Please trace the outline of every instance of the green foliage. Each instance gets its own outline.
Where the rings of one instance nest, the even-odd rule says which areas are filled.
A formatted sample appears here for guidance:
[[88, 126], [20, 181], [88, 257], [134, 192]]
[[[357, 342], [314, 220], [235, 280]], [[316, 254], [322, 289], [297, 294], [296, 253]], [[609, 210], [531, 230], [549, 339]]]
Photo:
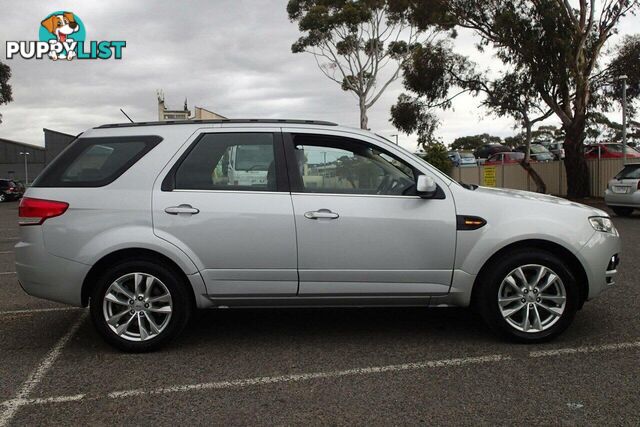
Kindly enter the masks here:
[[[11, 76], [11, 71], [9, 66], [1, 62], [0, 63], [0, 105], [8, 103], [13, 100], [12, 95], [12, 87], [8, 82]], [[2, 116], [0, 113], [0, 123], [2, 123]]]
[[502, 143], [502, 139], [498, 136], [494, 136], [484, 133], [484, 134], [465, 136], [457, 138], [450, 145], [451, 150], [458, 150], [473, 151], [481, 146], [485, 144], [492, 143]]
[[614, 50], [612, 60], [605, 75], [610, 84], [605, 86], [605, 99], [610, 98], [620, 105], [622, 102], [622, 81], [618, 78], [623, 75], [627, 76], [626, 84], [627, 100], [633, 101], [628, 104], [630, 115], [635, 114], [637, 110], [632, 102], [640, 97], [640, 34], [636, 34], [629, 36], [625, 36], [621, 43]]
[[433, 142], [422, 146], [424, 151], [419, 155], [432, 165], [441, 171], [447, 174], [450, 174], [453, 165], [447, 154], [448, 152], [446, 147], [443, 143], [439, 142]]

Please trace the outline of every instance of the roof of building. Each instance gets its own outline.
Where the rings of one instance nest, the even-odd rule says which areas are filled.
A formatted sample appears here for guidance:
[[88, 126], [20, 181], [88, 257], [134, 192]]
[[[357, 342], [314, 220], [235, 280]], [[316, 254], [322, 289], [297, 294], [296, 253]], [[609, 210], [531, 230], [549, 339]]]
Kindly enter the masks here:
[[0, 143], [6, 143], [13, 144], [25, 147], [31, 149], [40, 150], [44, 151], [46, 147], [25, 143], [11, 140], [3, 138], [0, 138]]
[[161, 121], [107, 124], [93, 128], [96, 129], [110, 128], [131, 127], [167, 125], [194, 124], [215, 124], [238, 123], [272, 123], [295, 124], [323, 125], [326, 126], [339, 126], [335, 123], [326, 121], [308, 120], [269, 119], [215, 119], [197, 120], [183, 120]]
[[44, 133], [45, 132], [49, 132], [59, 134], [61, 135], [75, 138], [77, 136], [75, 135], [74, 135], [62, 132], [59, 131], [46, 128], [43, 128]]

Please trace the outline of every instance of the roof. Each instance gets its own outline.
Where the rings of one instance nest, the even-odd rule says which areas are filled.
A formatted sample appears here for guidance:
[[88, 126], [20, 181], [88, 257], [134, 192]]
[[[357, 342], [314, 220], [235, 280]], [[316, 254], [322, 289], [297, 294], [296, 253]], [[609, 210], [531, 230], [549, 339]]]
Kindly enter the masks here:
[[20, 142], [15, 141], [2, 138], [0, 138], [0, 143], [6, 143], [13, 144], [25, 147], [31, 149], [40, 150], [44, 151], [46, 147]]
[[163, 121], [142, 122], [128, 123], [107, 124], [93, 128], [95, 129], [133, 127], [169, 125], [202, 124], [217, 124], [240, 123], [271, 123], [294, 124], [305, 124], [331, 126], [338, 126], [338, 124], [332, 122], [311, 120], [299, 120], [277, 119], [208, 119], [206, 120], [185, 120]]

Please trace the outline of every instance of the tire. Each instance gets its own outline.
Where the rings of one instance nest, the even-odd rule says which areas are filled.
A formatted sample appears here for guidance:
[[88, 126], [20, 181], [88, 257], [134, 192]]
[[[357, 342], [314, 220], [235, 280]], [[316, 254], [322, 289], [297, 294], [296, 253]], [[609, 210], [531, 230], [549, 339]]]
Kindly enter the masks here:
[[[152, 260], [142, 259], [122, 262], [104, 271], [97, 280], [90, 297], [90, 312], [95, 328], [108, 343], [118, 349], [127, 352], [147, 352], [161, 348], [182, 331], [187, 323], [193, 311], [193, 302], [189, 283], [179, 273]], [[113, 319], [111, 324], [107, 322], [107, 318]], [[135, 282], [139, 284], [136, 292]]]
[[[579, 306], [580, 294], [574, 275], [564, 262], [549, 252], [533, 248], [516, 250], [489, 266], [481, 276], [474, 302], [478, 312], [490, 328], [509, 340], [524, 343], [536, 343], [551, 340], [560, 334], [571, 324]], [[532, 286], [541, 272], [542, 276], [537, 286]], [[520, 272], [524, 273], [525, 283]]]
[[5, 202], [7, 199], [6, 195], [4, 193], [0, 193], [0, 203]]
[[617, 216], [623, 217], [627, 217], [631, 216], [634, 210], [634, 208], [628, 207], [611, 207], [611, 208]]

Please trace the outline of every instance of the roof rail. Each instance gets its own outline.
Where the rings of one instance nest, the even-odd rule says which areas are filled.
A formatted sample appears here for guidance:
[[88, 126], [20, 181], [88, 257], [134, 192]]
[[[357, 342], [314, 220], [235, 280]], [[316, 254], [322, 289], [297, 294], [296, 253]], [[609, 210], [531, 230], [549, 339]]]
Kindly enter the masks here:
[[338, 126], [338, 124], [333, 122], [312, 120], [299, 120], [277, 119], [208, 119], [204, 120], [198, 119], [192, 120], [183, 120], [159, 121], [125, 123], [107, 124], [96, 127], [93, 129], [116, 128], [130, 127], [151, 126], [189, 124], [209, 124], [242, 123], [271, 123], [294, 124], [305, 124], [331, 126]]

